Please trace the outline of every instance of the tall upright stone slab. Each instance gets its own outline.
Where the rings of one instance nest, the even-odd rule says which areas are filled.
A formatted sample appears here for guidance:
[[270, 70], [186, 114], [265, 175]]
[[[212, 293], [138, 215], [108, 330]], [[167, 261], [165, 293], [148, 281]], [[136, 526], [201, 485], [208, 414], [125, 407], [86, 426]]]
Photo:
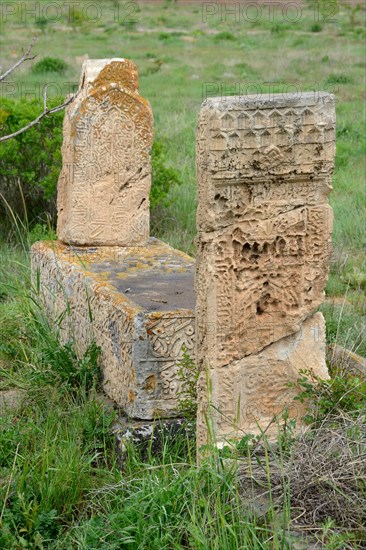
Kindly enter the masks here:
[[[200, 444], [208, 442], [210, 429], [214, 429], [218, 438], [237, 437], [243, 432], [265, 429], [272, 418], [287, 406], [293, 416], [300, 418], [303, 412], [302, 406], [293, 401], [295, 389], [288, 389], [288, 382], [296, 381], [300, 369], [313, 369], [318, 376], [328, 377], [325, 361], [325, 329], [323, 315], [314, 312], [323, 300], [331, 248], [332, 210], [328, 203], [335, 152], [335, 112], [333, 96], [326, 93], [318, 94], [308, 93], [301, 96], [276, 94], [271, 97], [210, 98], [203, 103], [199, 117], [197, 133], [197, 178], [198, 184], [196, 292], [197, 296], [196, 319], [197, 359], [202, 372], [199, 385], [198, 439]], [[207, 419], [212, 426], [207, 429]]]
[[81, 88], [80, 94], [67, 108], [64, 119], [63, 164], [58, 185], [58, 223], [57, 230], [59, 239], [67, 244], [112, 246], [117, 245], [145, 245], [149, 237], [149, 195], [151, 180], [150, 152], [153, 138], [153, 117], [149, 102], [139, 95], [137, 69], [135, 64], [129, 60], [116, 58], [108, 60], [87, 60], [83, 65], [80, 84]]

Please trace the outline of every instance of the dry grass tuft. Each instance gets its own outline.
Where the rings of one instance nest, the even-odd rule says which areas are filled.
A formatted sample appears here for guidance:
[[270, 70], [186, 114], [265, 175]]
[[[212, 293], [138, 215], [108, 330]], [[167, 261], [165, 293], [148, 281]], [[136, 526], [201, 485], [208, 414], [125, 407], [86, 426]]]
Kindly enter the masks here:
[[291, 529], [320, 534], [320, 526], [330, 521], [335, 530], [353, 532], [358, 541], [366, 541], [366, 413], [364, 412], [355, 419], [344, 413], [339, 413], [333, 417], [328, 417], [321, 426], [307, 431], [292, 446], [288, 456], [283, 456], [278, 448], [274, 449], [273, 445], [268, 444], [268, 454], [263, 452], [263, 447], [252, 455], [249, 461], [242, 464], [239, 469], [239, 477], [243, 498], [258, 511], [266, 500], [265, 512], [269, 510], [272, 504], [278, 511], [288, 504], [291, 511]]

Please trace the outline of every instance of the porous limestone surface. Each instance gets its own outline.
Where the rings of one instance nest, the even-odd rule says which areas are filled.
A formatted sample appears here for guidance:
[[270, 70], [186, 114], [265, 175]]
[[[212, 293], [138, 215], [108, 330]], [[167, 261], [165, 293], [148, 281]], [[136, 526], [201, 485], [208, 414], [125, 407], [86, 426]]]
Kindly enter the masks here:
[[[324, 330], [319, 330], [319, 340], [315, 342], [309, 327], [315, 322], [322, 325], [316, 308], [323, 302], [329, 267], [333, 213], [328, 201], [335, 157], [335, 98], [329, 93], [304, 93], [238, 97], [210, 98], [203, 102], [198, 120], [196, 149], [198, 204], [197, 212], [196, 313], [197, 364], [202, 372], [199, 387], [198, 441], [204, 443], [211, 432], [204, 421], [210, 417], [219, 437], [242, 430], [249, 431], [259, 426], [248, 417], [250, 409], [263, 430], [273, 414], [278, 414], [290, 396], [285, 384], [294, 379], [303, 361], [319, 375], [326, 376]], [[299, 345], [294, 347], [290, 340], [303, 332], [303, 337]], [[227, 413], [220, 423], [217, 411], [221, 406]], [[205, 403], [212, 403], [211, 412], [205, 410]]]
[[40, 296], [48, 318], [59, 325], [63, 342], [73, 339], [81, 355], [93, 340], [101, 349], [101, 363], [103, 374], [103, 384], [106, 394], [125, 410], [131, 418], [152, 419], [156, 417], [173, 417], [177, 415], [177, 395], [182, 385], [177, 373], [184, 347], [193, 358], [194, 350], [194, 259], [156, 239], [151, 238], [146, 246], [133, 247], [76, 247], [66, 245], [58, 241], [36, 243], [32, 248], [32, 271], [34, 280], [39, 280]]
[[[265, 430], [267, 436], [277, 435], [277, 422], [286, 411], [290, 418], [296, 419], [299, 427], [306, 412], [307, 403], [296, 399], [300, 389], [298, 381], [303, 375], [301, 371], [312, 373], [322, 379], [329, 379], [325, 358], [325, 322], [322, 313], [318, 312], [305, 320], [300, 331], [292, 335], [285, 337], [256, 353], [245, 357], [228, 365], [202, 372], [198, 383], [199, 391], [197, 434], [199, 447], [207, 442], [207, 433], [206, 418], [211, 416], [211, 428], [219, 443], [233, 439], [239, 439], [248, 433], [258, 434]], [[214, 404], [214, 414], [207, 414], [209, 404]]]
[[271, 99], [245, 98], [209, 99], [202, 104], [197, 131], [197, 179], [198, 197], [197, 220], [197, 328], [200, 340], [198, 363], [208, 359], [210, 365], [223, 365], [260, 350], [275, 341], [300, 330], [301, 324], [323, 301], [329, 266], [333, 213], [328, 201], [334, 164], [335, 144], [335, 104], [333, 95], [305, 93], [300, 98], [290, 94], [271, 95]]

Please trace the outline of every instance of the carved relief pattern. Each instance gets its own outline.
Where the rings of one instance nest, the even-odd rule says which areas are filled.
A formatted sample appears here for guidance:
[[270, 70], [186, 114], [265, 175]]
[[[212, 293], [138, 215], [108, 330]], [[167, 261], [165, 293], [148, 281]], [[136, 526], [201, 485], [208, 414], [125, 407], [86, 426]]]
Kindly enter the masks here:
[[[335, 149], [335, 123], [334, 98], [327, 93], [316, 99], [310, 94], [305, 94], [300, 99], [292, 96], [260, 101], [255, 98], [208, 99], [202, 106], [197, 129], [197, 184], [198, 188], [196, 289], [197, 297], [196, 315], [197, 361], [200, 368], [207, 371], [212, 380], [213, 419], [219, 436], [231, 430], [236, 422], [244, 429], [255, 426], [254, 418], [268, 419], [293, 398], [285, 384], [297, 374], [301, 360], [296, 357], [289, 361], [293, 345], [288, 336], [301, 333], [303, 326], [323, 300], [331, 248], [332, 210], [328, 204]], [[322, 341], [314, 342], [308, 333], [302, 351], [303, 355], [309, 354], [309, 347], [314, 349], [312, 365], [304, 365], [326, 375]], [[209, 402], [207, 384], [203, 372], [199, 388], [198, 439], [203, 443], [208, 431], [202, 425]], [[272, 357], [272, 348], [278, 344], [278, 356]], [[246, 407], [252, 416], [250, 421]]]
[[[148, 312], [118, 291], [94, 272], [89, 271], [90, 265], [98, 255], [98, 248], [73, 249], [57, 241], [52, 243], [36, 243], [32, 249], [32, 273], [36, 280], [38, 269], [41, 293], [40, 297], [48, 319], [58, 327], [62, 343], [73, 341], [78, 354], [82, 355], [92, 341], [100, 348], [100, 363], [103, 375], [103, 387], [108, 396], [117, 402], [131, 417], [151, 419], [155, 416], [172, 417], [177, 416], [177, 395], [181, 388], [181, 380], [178, 374], [184, 346], [194, 360], [194, 313], [189, 309], [175, 309], [164, 312]], [[104, 262], [114, 260], [114, 250], [102, 251]], [[152, 245], [145, 250], [146, 255], [151, 254]], [[121, 254], [128, 255], [132, 250], [121, 250]], [[170, 248], [161, 242], [162, 249]]]
[[[258, 432], [258, 422], [262, 429], [268, 428], [276, 415], [281, 415], [286, 406], [290, 416], [301, 420], [306, 411], [306, 404], [295, 399], [297, 392], [296, 383], [300, 375], [300, 369], [311, 369], [321, 378], [328, 378], [325, 360], [325, 323], [322, 314], [318, 312], [304, 321], [301, 328], [297, 333], [275, 342], [260, 352], [232, 362], [226, 366], [209, 369], [211, 394], [208, 390], [206, 379], [207, 374], [203, 372], [200, 379], [198, 389], [199, 394], [198, 405], [198, 434], [199, 444], [205, 443], [207, 437], [206, 422], [207, 414], [210, 410], [210, 405], [214, 403], [214, 413], [210, 417], [217, 437], [242, 437], [243, 432]], [[273, 432], [276, 435], [277, 426], [272, 424]], [[272, 434], [270, 429], [267, 435]]]
[[203, 106], [198, 124], [197, 143], [197, 166], [199, 186], [199, 197], [198, 220], [202, 230], [214, 230], [226, 224], [230, 217], [239, 217], [244, 214], [265, 218], [269, 211], [285, 212], [306, 198], [307, 204], [317, 204], [318, 199], [325, 198], [330, 189], [330, 176], [333, 171], [335, 127], [334, 114], [331, 101], [328, 96], [320, 100], [300, 101], [300, 105], [289, 108], [267, 105], [260, 109], [249, 104], [244, 107], [235, 101], [219, 101], [215, 104], [208, 102]]
[[[334, 105], [327, 95], [323, 102], [303, 101], [289, 108], [268, 105], [262, 110], [250, 105], [240, 109], [234, 100], [207, 102], [203, 105], [198, 125], [197, 160], [199, 202], [198, 209], [197, 312], [197, 340], [202, 342], [199, 362], [209, 359], [210, 365], [223, 365], [257, 351], [279, 339], [300, 329], [301, 323], [323, 300], [323, 291], [326, 284], [331, 245], [332, 212], [327, 202], [327, 196], [330, 191], [334, 157]], [[201, 270], [206, 274], [201, 282]]]
[[146, 328], [151, 348], [151, 354], [159, 364], [159, 377], [156, 395], [160, 398], [176, 400], [181, 387], [181, 382], [178, 375], [179, 363], [183, 356], [184, 349], [186, 349], [191, 358], [194, 359], [195, 346], [194, 345], [194, 335], [195, 331], [194, 322], [194, 317], [174, 317], [170, 316], [157, 319], [148, 319], [146, 323]]
[[155, 357], [176, 358], [183, 358], [183, 348], [185, 347], [192, 358], [194, 351], [194, 317], [161, 317], [157, 320], [153, 319], [149, 319], [146, 324], [146, 327], [152, 347], [152, 353]]
[[[114, 245], [138, 244], [146, 242], [149, 236], [149, 195], [151, 179], [150, 152], [152, 141], [152, 114], [149, 104], [140, 96], [135, 88], [123, 86], [121, 82], [121, 66], [124, 62], [115, 62], [109, 64], [101, 71], [83, 100], [70, 105], [65, 116], [69, 120], [64, 124], [63, 167], [59, 183], [59, 220], [58, 229], [59, 237], [66, 242], [77, 244]], [[131, 70], [128, 65], [124, 71]]]

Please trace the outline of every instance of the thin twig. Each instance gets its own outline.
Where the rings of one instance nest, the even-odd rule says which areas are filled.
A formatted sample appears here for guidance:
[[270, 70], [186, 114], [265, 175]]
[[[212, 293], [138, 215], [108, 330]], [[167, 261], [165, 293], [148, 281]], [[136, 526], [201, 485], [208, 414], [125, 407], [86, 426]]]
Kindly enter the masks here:
[[[42, 113], [35, 119], [25, 126], [11, 134], [0, 137], [0, 142], [4, 142], [21, 134], [32, 127], [39, 123], [43, 118], [49, 115], [57, 112], [63, 109], [68, 105], [75, 99], [79, 92], [70, 97], [63, 103], [56, 107], [49, 109], [46, 107]], [[46, 98], [44, 94], [44, 105], [46, 105]]]
[[[0, 138], [0, 142], [3, 142], [18, 136], [27, 130], [38, 124], [43, 118], [49, 115], [57, 112], [63, 109], [73, 101], [79, 92], [78, 92], [69, 98], [64, 102], [56, 107], [52, 108], [51, 109], [47, 108], [47, 94], [48, 84], [44, 87], [43, 96], [43, 112], [35, 119], [23, 127], [16, 131], [8, 135], [2, 136]], [[33, 60], [36, 56], [31, 56], [29, 55], [33, 47], [37, 37], [34, 37], [23, 55], [20, 60], [7, 70], [4, 74], [0, 76], [0, 82], [4, 80], [10, 74], [23, 63], [28, 60]]]
[[43, 91], [43, 98], [44, 112], [47, 111], [47, 94], [48, 84], [46, 84]]
[[24, 62], [29, 60], [33, 60], [36, 56], [37, 55], [31, 56], [29, 55], [35, 43], [36, 39], [36, 37], [34, 37], [21, 58], [11, 67], [7, 70], [4, 74], [0, 75], [0, 82], [4, 80], [8, 76]]

